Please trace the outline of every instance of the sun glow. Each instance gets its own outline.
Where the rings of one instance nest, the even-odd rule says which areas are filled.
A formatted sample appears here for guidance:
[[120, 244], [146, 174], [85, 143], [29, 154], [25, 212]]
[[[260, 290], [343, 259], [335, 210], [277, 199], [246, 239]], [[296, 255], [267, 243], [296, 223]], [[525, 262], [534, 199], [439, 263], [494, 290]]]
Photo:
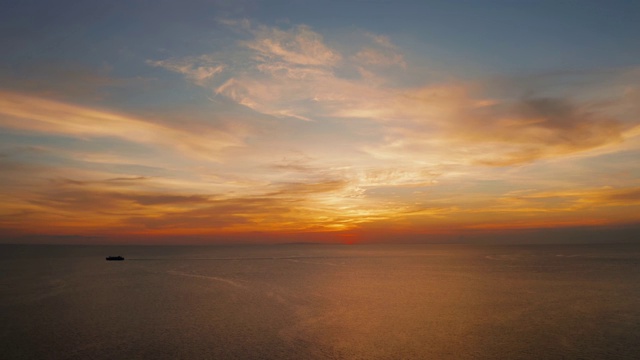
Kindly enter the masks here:
[[[640, 150], [638, 114], [638, 65], [580, 72], [552, 67], [532, 73], [494, 71], [478, 75], [470, 64], [462, 66], [452, 58], [440, 63], [430, 58], [427, 48], [411, 48], [409, 38], [356, 29], [330, 29], [292, 22], [287, 24], [217, 18], [207, 35], [193, 36], [209, 46], [143, 51], [131, 58], [115, 51], [126, 65], [111, 65], [93, 76], [76, 67], [58, 79], [30, 79], [42, 92], [23, 82], [7, 82], [0, 91], [1, 231], [12, 236], [59, 235], [118, 237], [190, 236], [205, 239], [253, 239], [256, 232], [269, 239], [316, 239], [315, 233], [337, 242], [396, 241], [402, 237], [427, 241], [431, 235], [483, 230], [609, 226], [638, 223], [640, 210], [637, 157]], [[56, 75], [51, 63], [42, 65]]]

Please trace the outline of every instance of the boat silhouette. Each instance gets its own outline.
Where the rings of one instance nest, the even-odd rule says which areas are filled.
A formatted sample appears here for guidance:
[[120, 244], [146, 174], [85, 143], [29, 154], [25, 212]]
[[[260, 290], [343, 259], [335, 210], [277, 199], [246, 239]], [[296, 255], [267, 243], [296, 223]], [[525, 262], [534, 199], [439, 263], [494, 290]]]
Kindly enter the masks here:
[[110, 256], [106, 257], [106, 260], [109, 261], [120, 261], [124, 260], [124, 257], [120, 256]]

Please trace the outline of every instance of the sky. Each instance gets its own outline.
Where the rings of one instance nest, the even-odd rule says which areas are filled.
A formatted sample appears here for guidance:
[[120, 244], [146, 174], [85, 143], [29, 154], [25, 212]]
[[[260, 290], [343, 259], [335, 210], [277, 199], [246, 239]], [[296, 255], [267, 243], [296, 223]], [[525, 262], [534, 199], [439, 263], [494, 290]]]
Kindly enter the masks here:
[[404, 242], [457, 242], [479, 237], [558, 242], [595, 234], [608, 242], [640, 235], [640, 1], [503, 0], [395, 1], [376, 0], [329, 1], [184, 1], [0, 0], [0, 243], [140, 243], [145, 244], [321, 242], [335, 243]]

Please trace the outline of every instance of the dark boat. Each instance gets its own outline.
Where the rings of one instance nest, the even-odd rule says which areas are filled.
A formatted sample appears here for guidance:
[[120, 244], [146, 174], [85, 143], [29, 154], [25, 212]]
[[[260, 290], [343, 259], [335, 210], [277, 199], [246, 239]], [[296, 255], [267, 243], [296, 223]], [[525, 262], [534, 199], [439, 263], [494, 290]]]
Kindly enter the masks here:
[[109, 261], [120, 261], [125, 260], [124, 257], [120, 256], [110, 256], [106, 257], [106, 260]]

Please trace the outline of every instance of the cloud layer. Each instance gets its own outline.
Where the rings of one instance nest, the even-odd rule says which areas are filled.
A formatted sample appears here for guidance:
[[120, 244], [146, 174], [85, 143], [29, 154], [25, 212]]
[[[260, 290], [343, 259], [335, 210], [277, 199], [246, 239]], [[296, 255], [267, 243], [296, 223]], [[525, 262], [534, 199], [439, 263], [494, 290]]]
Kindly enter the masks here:
[[226, 131], [211, 128], [202, 133], [191, 132], [177, 127], [171, 127], [154, 122], [116, 113], [68, 104], [22, 94], [4, 91], [0, 93], [0, 126], [19, 130], [76, 137], [109, 137], [118, 138], [133, 142], [174, 148], [188, 156], [196, 156], [214, 160], [218, 158], [222, 149], [235, 146], [242, 146], [242, 139], [235, 134]]
[[0, 90], [0, 202], [0, 232], [9, 233], [102, 236], [125, 234], [144, 236], [174, 235], [241, 236], [255, 232], [270, 233], [270, 237], [334, 233], [334, 239], [374, 238], [391, 240], [400, 233], [411, 238], [462, 231], [638, 223], [640, 210], [637, 158], [640, 154], [639, 73], [637, 67], [587, 71], [558, 71], [545, 74], [455, 77], [455, 67], [441, 75], [419, 53], [398, 47], [390, 37], [351, 28], [350, 33], [323, 33], [306, 25], [268, 26], [248, 21], [219, 20], [217, 25], [234, 34], [232, 41], [223, 46], [171, 56], [165, 49], [139, 61], [158, 88], [115, 104], [106, 100], [74, 101], [72, 96], [44, 96], [39, 92], [11, 89]]
[[[418, 157], [420, 153], [437, 154], [425, 157], [424, 162], [478, 164], [493, 166], [524, 164], [537, 160], [567, 155], [618, 143], [637, 126], [637, 122], [630, 123], [608, 114], [607, 109], [600, 109], [591, 101], [555, 96], [492, 97], [489, 83], [460, 81], [427, 85], [420, 87], [400, 87], [387, 70], [391, 66], [402, 72], [410, 66], [398, 48], [387, 37], [368, 34], [362, 37], [362, 44], [351, 54], [342, 53], [328, 45], [320, 34], [305, 26], [296, 26], [286, 29], [252, 25], [245, 21], [242, 28], [252, 39], [237, 42], [235, 62], [218, 66], [229, 71], [222, 83], [212, 83], [208, 86], [214, 92], [261, 113], [278, 117], [288, 117], [311, 121], [327, 121], [331, 119], [371, 121], [385, 134], [374, 144], [367, 144], [364, 149], [375, 156]], [[216, 58], [214, 53], [194, 58], [171, 59], [154, 63], [181, 63], [183, 67], [164, 66], [170, 70], [184, 73], [184, 69], [198, 69], [199, 61], [189, 59]], [[186, 73], [188, 79], [200, 84], [202, 80]]]

